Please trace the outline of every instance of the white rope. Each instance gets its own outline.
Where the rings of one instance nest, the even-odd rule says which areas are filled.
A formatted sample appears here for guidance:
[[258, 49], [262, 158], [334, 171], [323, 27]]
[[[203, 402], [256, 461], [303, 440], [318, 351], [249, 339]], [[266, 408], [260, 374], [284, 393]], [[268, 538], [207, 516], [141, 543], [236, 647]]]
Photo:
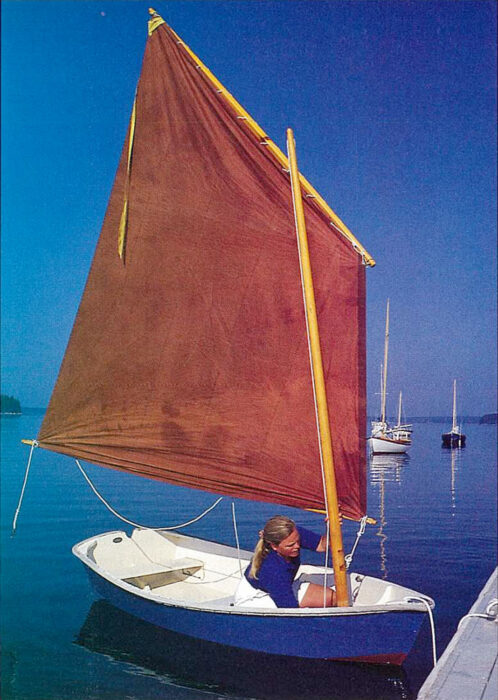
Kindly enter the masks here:
[[[329, 532], [329, 515], [324, 464], [319, 417], [314, 368], [313, 364], [308, 312], [306, 298], [302, 254], [298, 230], [296, 200], [294, 191], [291, 185], [291, 190], [296, 231], [297, 245], [300, 269], [301, 285], [306, 323], [306, 328], [312, 385], [317, 433], [322, 482], [322, 487], [325, 505], [327, 524], [327, 531]], [[326, 554], [326, 562], [328, 559], [330, 539], [327, 535]], [[324, 601], [326, 593], [325, 588], [326, 584], [324, 579]]]
[[13, 521], [12, 530], [12, 535], [14, 535], [16, 531], [17, 520], [23, 500], [26, 486], [31, 464], [33, 452], [36, 446], [38, 448], [38, 442], [34, 439], [31, 444], [31, 447], [26, 470], [19, 500], [18, 505], [16, 509]]
[[242, 569], [239, 540], [238, 535], [236, 519], [235, 510], [235, 503], [232, 501], [231, 505], [234, 530], [237, 549], [240, 576], [242, 577], [243, 574]]
[[[458, 625], [457, 630], [461, 628], [462, 623], [469, 618], [476, 617], [485, 619], [491, 621], [498, 622], [498, 599], [493, 599], [488, 605], [484, 613], [469, 613], [462, 617]], [[493, 613], [493, 608], [495, 609]]]
[[360, 527], [357, 533], [356, 539], [351, 551], [347, 556], [346, 554], [345, 558], [346, 567], [348, 570], [351, 563], [357, 546], [362, 535], [364, 534], [366, 526], [368, 516], [364, 515], [360, 522]]
[[329, 555], [330, 528], [329, 520], [327, 519], [326, 523], [327, 527], [326, 537], [327, 539], [327, 543], [325, 555], [324, 583], [323, 588], [323, 607], [326, 607], [326, 600], [327, 578], [328, 561]]
[[415, 601], [422, 602], [425, 606], [427, 610], [429, 617], [431, 629], [432, 646], [433, 660], [433, 666], [435, 667], [437, 663], [436, 642], [435, 627], [432, 610], [428, 601], [424, 598], [416, 596], [411, 596], [403, 599], [406, 602], [410, 602]]
[[192, 581], [187, 579], [182, 581], [182, 585], [184, 584], [197, 585], [202, 585], [207, 584], [209, 585], [222, 582], [229, 578], [233, 578], [239, 581], [239, 574], [238, 570], [233, 572], [225, 575], [220, 578], [211, 580], [212, 579]]
[[218, 498], [211, 506], [198, 516], [187, 522], [178, 525], [165, 527], [156, 528], [139, 524], [132, 521], [119, 514], [100, 494], [86, 473], [77, 459], [76, 458], [76, 463], [87, 482], [95, 494], [108, 509], [113, 514], [127, 524], [144, 529], [159, 530], [165, 531], [183, 528], [196, 522], [206, 515], [219, 504], [223, 497]]

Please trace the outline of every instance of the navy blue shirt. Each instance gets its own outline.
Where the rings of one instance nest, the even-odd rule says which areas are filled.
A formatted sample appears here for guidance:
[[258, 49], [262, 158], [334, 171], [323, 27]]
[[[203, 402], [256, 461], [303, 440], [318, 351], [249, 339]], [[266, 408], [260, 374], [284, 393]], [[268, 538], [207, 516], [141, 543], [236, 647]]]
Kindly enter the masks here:
[[[256, 579], [249, 576], [250, 564], [245, 571], [245, 577], [255, 589], [266, 591], [278, 607], [293, 608], [300, 607], [292, 587], [293, 582], [301, 562], [299, 555], [288, 561], [274, 550], [272, 548], [263, 561]], [[320, 541], [321, 537], [313, 532], [302, 527], [297, 527], [300, 537], [301, 548], [316, 550]]]

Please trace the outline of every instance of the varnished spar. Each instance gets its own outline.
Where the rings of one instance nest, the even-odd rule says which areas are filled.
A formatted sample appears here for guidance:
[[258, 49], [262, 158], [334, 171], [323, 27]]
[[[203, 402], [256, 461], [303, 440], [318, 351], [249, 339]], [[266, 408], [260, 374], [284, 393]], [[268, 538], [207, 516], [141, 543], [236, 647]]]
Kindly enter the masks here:
[[344, 554], [335, 475], [330, 425], [321, 351], [319, 332], [307, 236], [296, 155], [295, 143], [292, 129], [287, 129], [287, 143], [296, 228], [297, 233], [308, 337], [310, 351], [312, 375], [316, 405], [321, 458], [324, 475], [327, 509], [330, 525], [330, 543], [335, 579], [337, 606], [348, 606], [349, 602]]

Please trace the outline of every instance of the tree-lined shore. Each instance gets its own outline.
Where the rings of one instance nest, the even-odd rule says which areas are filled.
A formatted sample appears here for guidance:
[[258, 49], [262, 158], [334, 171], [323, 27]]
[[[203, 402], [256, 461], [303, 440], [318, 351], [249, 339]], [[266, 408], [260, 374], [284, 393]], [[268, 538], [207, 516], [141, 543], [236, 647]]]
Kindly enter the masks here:
[[5, 414], [21, 414], [22, 412], [20, 401], [16, 398], [12, 396], [1, 394], [0, 405], [0, 413]]

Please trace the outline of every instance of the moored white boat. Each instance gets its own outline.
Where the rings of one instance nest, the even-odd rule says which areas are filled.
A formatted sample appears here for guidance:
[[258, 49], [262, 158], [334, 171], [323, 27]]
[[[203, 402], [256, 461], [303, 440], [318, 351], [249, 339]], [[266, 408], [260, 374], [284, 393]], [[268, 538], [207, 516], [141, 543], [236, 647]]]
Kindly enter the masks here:
[[386, 430], [378, 435], [372, 435], [369, 439], [370, 450], [372, 454], [399, 454], [406, 453], [411, 444], [411, 439], [405, 431], [391, 431], [388, 427]]
[[405, 453], [411, 445], [412, 424], [402, 424], [402, 393], [399, 394], [398, 413], [398, 418], [396, 426], [390, 426], [386, 417], [387, 377], [388, 350], [389, 340], [389, 300], [387, 301], [385, 335], [384, 352], [384, 363], [381, 367], [381, 402], [380, 419], [372, 421], [371, 437], [368, 440], [369, 447], [371, 454], [398, 454]]

